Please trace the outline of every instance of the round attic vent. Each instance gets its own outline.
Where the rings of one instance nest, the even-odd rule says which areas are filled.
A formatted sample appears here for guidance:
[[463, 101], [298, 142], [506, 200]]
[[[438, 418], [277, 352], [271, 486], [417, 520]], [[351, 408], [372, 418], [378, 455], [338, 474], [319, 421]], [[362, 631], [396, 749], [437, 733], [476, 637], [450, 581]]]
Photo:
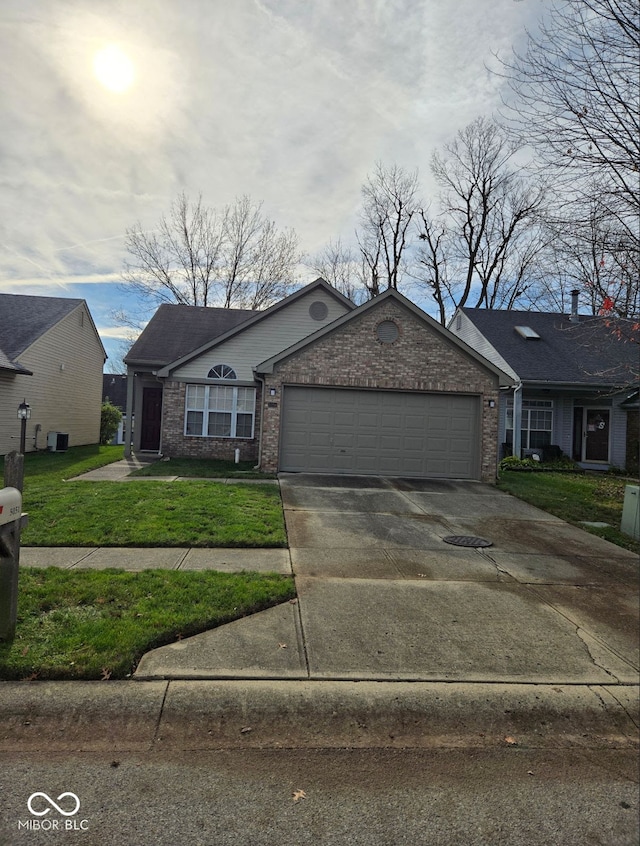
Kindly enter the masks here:
[[327, 317], [328, 313], [328, 308], [325, 302], [319, 301], [315, 301], [310, 305], [309, 310], [309, 314], [311, 318], [317, 321], [323, 320]]
[[391, 320], [386, 320], [377, 325], [376, 334], [379, 341], [386, 344], [390, 344], [396, 341], [400, 333], [397, 324]]

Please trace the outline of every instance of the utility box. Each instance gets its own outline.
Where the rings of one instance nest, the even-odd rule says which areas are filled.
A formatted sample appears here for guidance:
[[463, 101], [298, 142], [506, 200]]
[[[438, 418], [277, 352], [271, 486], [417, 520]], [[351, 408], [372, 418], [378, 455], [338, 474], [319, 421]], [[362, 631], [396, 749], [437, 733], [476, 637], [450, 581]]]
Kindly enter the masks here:
[[65, 433], [50, 431], [47, 435], [47, 449], [52, 452], [62, 452], [67, 451], [69, 442], [69, 435]]
[[0, 490], [0, 526], [20, 520], [22, 511], [22, 497], [20, 491], [12, 487], [6, 487]]
[[640, 540], [640, 486], [636, 485], [626, 485], [625, 492], [621, 525], [621, 532], [628, 535], [636, 540]]

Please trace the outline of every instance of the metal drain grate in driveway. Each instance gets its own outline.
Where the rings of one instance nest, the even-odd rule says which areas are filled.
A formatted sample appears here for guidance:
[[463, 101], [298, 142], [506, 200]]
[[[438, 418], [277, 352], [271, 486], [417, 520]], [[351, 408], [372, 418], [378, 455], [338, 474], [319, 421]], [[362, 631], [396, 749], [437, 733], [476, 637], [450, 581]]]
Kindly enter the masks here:
[[443, 541], [449, 544], [464, 547], [471, 547], [475, 548], [482, 547], [489, 547], [493, 545], [491, 541], [477, 536], [448, 536], [443, 538]]

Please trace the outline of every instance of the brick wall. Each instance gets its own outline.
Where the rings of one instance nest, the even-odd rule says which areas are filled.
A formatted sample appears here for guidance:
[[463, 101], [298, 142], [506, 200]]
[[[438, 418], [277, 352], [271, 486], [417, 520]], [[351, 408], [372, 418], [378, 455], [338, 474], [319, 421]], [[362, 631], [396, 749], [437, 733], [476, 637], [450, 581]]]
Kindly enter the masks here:
[[[385, 300], [279, 364], [266, 379], [262, 452], [262, 468], [274, 472], [278, 469], [282, 384], [355, 387], [433, 392], [478, 394], [481, 398], [481, 479], [488, 482], [495, 481], [497, 465], [498, 387], [497, 377], [400, 304], [391, 300]], [[400, 336], [391, 344], [380, 343], [375, 331], [382, 320], [395, 320]], [[277, 390], [276, 402], [268, 395], [271, 387]], [[488, 408], [489, 399], [495, 400], [495, 409]]]
[[261, 393], [259, 386], [257, 390], [256, 403], [255, 438], [251, 439], [219, 438], [184, 436], [186, 383], [167, 380], [164, 385], [163, 406], [162, 451], [165, 456], [234, 460], [235, 449], [240, 448], [240, 461], [251, 460], [258, 463], [258, 436], [260, 423]]

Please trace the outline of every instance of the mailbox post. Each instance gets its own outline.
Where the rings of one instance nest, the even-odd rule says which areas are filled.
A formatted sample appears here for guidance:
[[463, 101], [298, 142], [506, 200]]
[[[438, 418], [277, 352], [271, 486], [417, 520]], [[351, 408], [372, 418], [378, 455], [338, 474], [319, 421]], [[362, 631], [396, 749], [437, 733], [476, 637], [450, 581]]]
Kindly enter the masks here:
[[0, 488], [0, 641], [9, 641], [14, 639], [17, 617], [18, 591], [18, 576], [20, 545], [20, 533], [27, 520], [26, 515], [22, 515], [22, 496], [20, 491], [13, 487]]

